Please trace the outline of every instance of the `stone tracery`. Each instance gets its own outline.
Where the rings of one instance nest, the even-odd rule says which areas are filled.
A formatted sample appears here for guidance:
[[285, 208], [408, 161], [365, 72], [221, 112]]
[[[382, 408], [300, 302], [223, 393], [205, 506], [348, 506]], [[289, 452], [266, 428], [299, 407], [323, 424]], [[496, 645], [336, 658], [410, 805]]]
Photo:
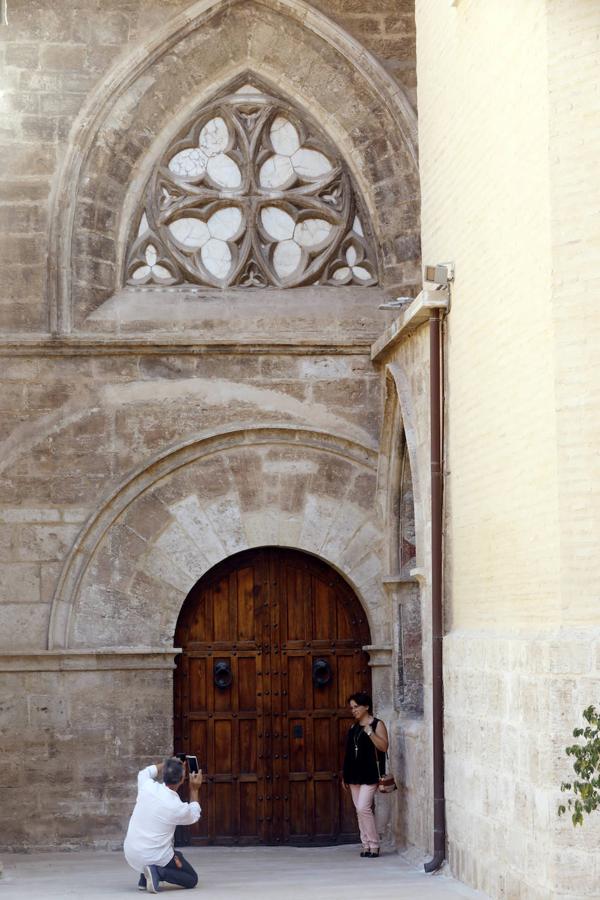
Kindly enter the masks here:
[[333, 147], [288, 104], [247, 83], [234, 92], [221, 97], [203, 109], [189, 129], [175, 140], [163, 155], [148, 182], [127, 255], [125, 278], [128, 285], [195, 283], [216, 287], [291, 287], [310, 284], [377, 284], [374, 252], [367, 237], [349, 173]]

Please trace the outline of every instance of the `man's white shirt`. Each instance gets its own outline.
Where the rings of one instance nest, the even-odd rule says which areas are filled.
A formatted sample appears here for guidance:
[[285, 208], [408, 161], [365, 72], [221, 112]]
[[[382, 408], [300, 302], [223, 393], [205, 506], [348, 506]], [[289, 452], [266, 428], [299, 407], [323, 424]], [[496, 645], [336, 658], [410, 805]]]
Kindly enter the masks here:
[[157, 767], [152, 765], [138, 772], [138, 793], [135, 807], [131, 817], [124, 845], [125, 858], [133, 869], [141, 873], [146, 865], [164, 866], [172, 859], [174, 851], [173, 839], [176, 826], [193, 824], [199, 820], [201, 813], [201, 808], [198, 802], [184, 803], [175, 791], [155, 780], [157, 776]]

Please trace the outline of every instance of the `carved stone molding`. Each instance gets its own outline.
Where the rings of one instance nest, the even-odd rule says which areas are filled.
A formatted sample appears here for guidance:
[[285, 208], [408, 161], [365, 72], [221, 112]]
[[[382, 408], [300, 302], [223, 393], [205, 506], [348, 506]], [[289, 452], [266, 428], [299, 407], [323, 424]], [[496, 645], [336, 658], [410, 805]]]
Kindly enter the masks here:
[[369, 665], [372, 667], [383, 667], [392, 665], [392, 659], [393, 649], [391, 644], [382, 644], [380, 645], [368, 645], [362, 648], [369, 654]]
[[174, 658], [182, 651], [178, 648], [107, 648], [109, 649], [79, 650], [28, 650], [9, 652], [0, 652], [0, 671], [6, 672], [29, 671], [87, 671], [112, 670], [166, 669], [170, 670], [175, 668]]

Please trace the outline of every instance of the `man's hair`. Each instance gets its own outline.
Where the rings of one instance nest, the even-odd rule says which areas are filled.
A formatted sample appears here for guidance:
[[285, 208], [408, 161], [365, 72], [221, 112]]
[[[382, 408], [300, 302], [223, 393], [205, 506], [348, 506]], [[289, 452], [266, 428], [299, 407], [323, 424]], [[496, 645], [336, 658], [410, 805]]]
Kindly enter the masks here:
[[163, 781], [165, 785], [177, 785], [183, 778], [185, 769], [183, 764], [179, 759], [170, 757], [164, 761], [163, 772]]
[[365, 692], [355, 692], [348, 697], [347, 701], [349, 704], [352, 700], [358, 705], [367, 707], [370, 714], [374, 713], [373, 712], [372, 703], [372, 699], [370, 695]]

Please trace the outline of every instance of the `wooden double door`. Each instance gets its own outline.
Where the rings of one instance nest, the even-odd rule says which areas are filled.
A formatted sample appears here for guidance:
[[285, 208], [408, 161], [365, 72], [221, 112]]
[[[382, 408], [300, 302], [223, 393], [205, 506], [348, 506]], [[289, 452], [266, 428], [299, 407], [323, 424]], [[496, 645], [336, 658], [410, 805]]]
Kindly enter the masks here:
[[299, 551], [270, 547], [239, 553], [204, 575], [185, 600], [176, 631], [176, 646], [182, 647], [175, 674], [175, 752], [196, 753], [206, 778], [200, 795], [204, 816], [190, 831], [193, 844], [325, 844], [357, 840], [355, 815], [349, 795], [341, 790], [340, 771], [347, 731], [351, 724], [346, 699], [355, 690], [371, 690], [368, 658], [361, 648], [371, 640], [363, 608], [346, 582], [326, 564]]

